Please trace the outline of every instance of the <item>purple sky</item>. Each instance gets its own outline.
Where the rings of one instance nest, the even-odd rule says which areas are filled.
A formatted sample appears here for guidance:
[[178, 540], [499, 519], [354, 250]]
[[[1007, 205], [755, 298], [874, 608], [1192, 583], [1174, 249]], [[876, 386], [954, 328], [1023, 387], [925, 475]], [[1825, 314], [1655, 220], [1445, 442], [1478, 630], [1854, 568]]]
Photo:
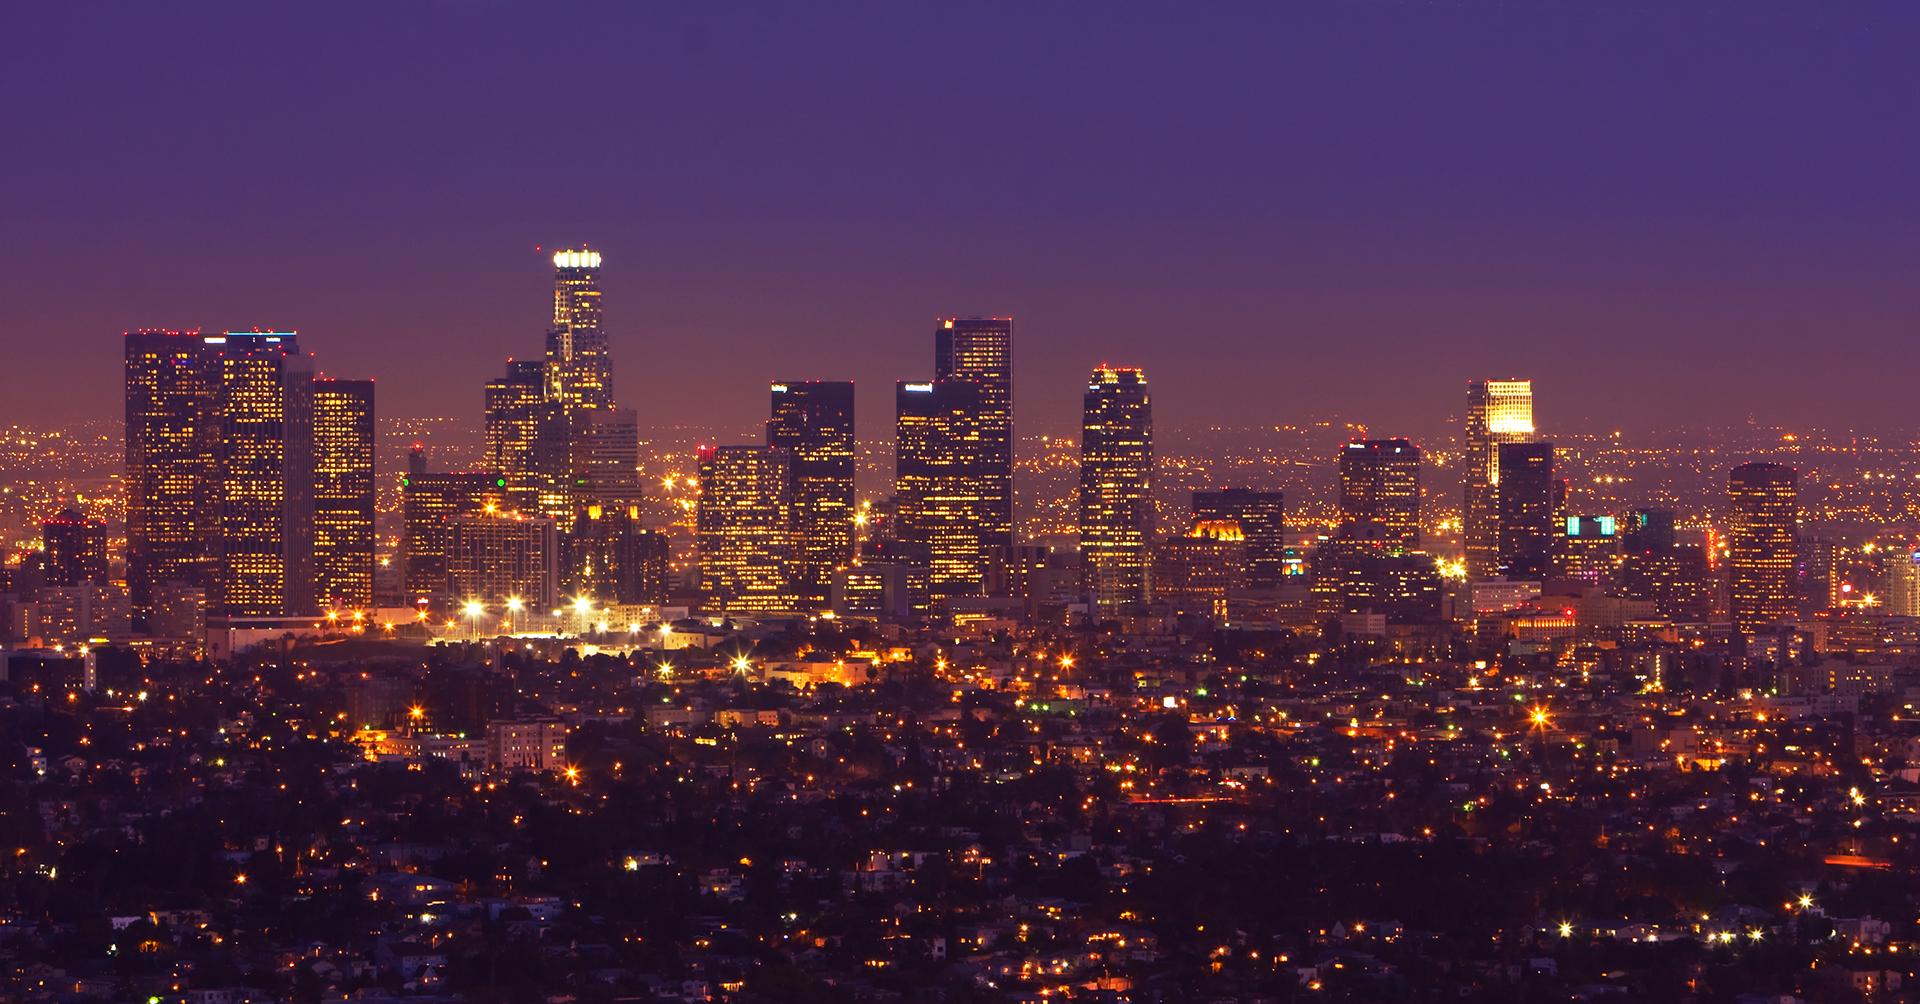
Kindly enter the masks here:
[[887, 434], [892, 379], [930, 375], [933, 318], [946, 313], [1014, 315], [1021, 432], [1074, 430], [1085, 371], [1098, 362], [1147, 367], [1162, 425], [1294, 423], [1337, 415], [1387, 434], [1438, 435], [1473, 376], [1532, 376], [1544, 428], [1596, 430], [1744, 420], [1911, 429], [1920, 341], [1920, 5], [1893, 3], [1518, 2], [1175, 4], [587, 4], [454, 0], [434, 3], [6, 4], [0, 11], [0, 421], [76, 420], [119, 413], [119, 332], [132, 326], [297, 328], [328, 373], [378, 378], [384, 415], [479, 417], [481, 381], [540, 348], [551, 269], [533, 247], [585, 242], [602, 251], [618, 393], [648, 421], [735, 426], [764, 418], [769, 378], [857, 379], [864, 434]]

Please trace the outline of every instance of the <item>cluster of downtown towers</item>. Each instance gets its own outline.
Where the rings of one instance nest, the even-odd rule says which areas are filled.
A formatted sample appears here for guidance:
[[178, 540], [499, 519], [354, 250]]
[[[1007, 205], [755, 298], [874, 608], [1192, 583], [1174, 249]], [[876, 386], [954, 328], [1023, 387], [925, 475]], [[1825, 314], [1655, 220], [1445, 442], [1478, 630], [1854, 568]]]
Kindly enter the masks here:
[[[375, 604], [374, 382], [320, 378], [293, 333], [139, 331], [126, 334], [128, 586], [136, 631], [165, 633], [170, 609], [187, 601], [225, 618], [310, 616]], [[854, 384], [840, 381], [775, 381], [765, 444], [700, 447], [696, 535], [699, 597], [708, 608], [747, 611], [816, 611], [863, 589], [874, 594], [861, 612], [890, 613], [992, 590], [995, 570], [1048, 559], [1014, 540], [1013, 322], [1003, 318], [950, 318], [936, 322], [932, 379], [896, 383], [895, 493], [876, 509], [855, 502]], [[568, 597], [642, 606], [667, 600], [667, 545], [660, 527], [643, 526], [637, 418], [614, 403], [611, 359], [601, 321], [598, 252], [555, 253], [554, 311], [543, 358], [509, 362], [506, 376], [486, 383], [486, 466], [481, 472], [430, 473], [417, 451], [403, 480], [402, 584], [409, 601], [547, 606]], [[1462, 534], [1468, 578], [1547, 578], [1564, 537], [1566, 482], [1555, 477], [1552, 443], [1534, 441], [1530, 381], [1480, 381], [1469, 386]], [[1076, 590], [1093, 608], [1107, 610], [1155, 596], [1152, 416], [1146, 381], [1139, 369], [1095, 368], [1084, 397]], [[1736, 467], [1730, 485], [1730, 600], [1736, 626], [1753, 631], [1790, 614], [1794, 553], [1794, 471], [1774, 464]], [[1320, 551], [1420, 553], [1420, 450], [1397, 439], [1350, 442], [1340, 456], [1342, 525]], [[1242, 541], [1242, 584], [1277, 586], [1286, 545], [1280, 492], [1230, 488], [1196, 494], [1186, 537]], [[865, 566], [900, 574], [898, 582], [848, 572]]]

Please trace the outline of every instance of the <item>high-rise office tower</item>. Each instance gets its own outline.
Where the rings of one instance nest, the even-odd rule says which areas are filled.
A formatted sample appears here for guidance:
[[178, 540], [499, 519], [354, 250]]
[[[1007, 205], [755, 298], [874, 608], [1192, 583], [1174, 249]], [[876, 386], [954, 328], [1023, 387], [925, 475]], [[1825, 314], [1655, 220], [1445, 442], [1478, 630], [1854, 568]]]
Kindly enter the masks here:
[[512, 509], [506, 503], [506, 478], [492, 472], [430, 473], [418, 443], [409, 456], [409, 470], [401, 482], [403, 519], [402, 570], [405, 592], [416, 598], [449, 593], [449, 558], [451, 551], [451, 522], [454, 517], [471, 513], [498, 512]]
[[375, 480], [374, 461], [374, 381], [366, 380], [316, 379], [313, 383], [313, 458], [314, 597], [321, 608], [357, 609], [373, 603]]
[[146, 329], [125, 334], [125, 390], [127, 569], [134, 631], [148, 632], [155, 610], [155, 589], [171, 582], [202, 590], [211, 584], [219, 525], [215, 494], [218, 429], [215, 406], [216, 374], [208, 363], [207, 347], [199, 333]]
[[298, 616], [315, 611], [313, 552], [313, 368], [311, 358], [300, 352], [294, 332], [233, 332], [204, 340], [213, 352], [220, 434], [216, 496], [220, 513], [219, 573], [214, 578], [209, 610], [224, 616]]
[[1012, 322], [1010, 318], [945, 318], [936, 332], [935, 381], [967, 380], [978, 388], [976, 441], [972, 448], [976, 453], [977, 478], [982, 502], [981, 546], [1011, 546], [1013, 542], [1013, 453]]
[[1499, 444], [1529, 441], [1534, 434], [1531, 382], [1526, 380], [1490, 381], [1472, 381], [1469, 386], [1465, 442], [1466, 475], [1463, 514], [1463, 534], [1468, 577], [1481, 580], [1496, 574], [1500, 565], [1499, 499], [1496, 492], [1501, 478], [1499, 466]]
[[1194, 525], [1231, 522], [1237, 525], [1245, 541], [1246, 584], [1259, 589], [1275, 588], [1285, 574], [1284, 497], [1283, 492], [1241, 488], [1225, 488], [1192, 493], [1191, 505]]
[[697, 542], [702, 588], [712, 604], [724, 609], [749, 611], [790, 610], [795, 606], [791, 580], [793, 538], [790, 481], [791, 454], [782, 448], [744, 446], [698, 447], [699, 493], [697, 516]]
[[506, 508], [526, 514], [556, 516], [571, 514], [570, 490], [566, 480], [569, 467], [569, 427], [563, 407], [547, 395], [548, 365], [535, 361], [510, 361], [506, 376], [487, 382], [485, 428], [487, 468], [505, 478]]
[[572, 424], [572, 442], [570, 451], [572, 511], [577, 514], [585, 505], [597, 505], [608, 511], [622, 510], [641, 501], [639, 470], [639, 431], [636, 413], [630, 409], [599, 409], [576, 412]]
[[556, 270], [553, 320], [547, 336], [547, 357], [550, 364], [551, 396], [561, 402], [567, 414], [582, 409], [613, 408], [612, 372], [606, 337], [602, 329], [599, 278], [602, 257], [600, 253], [583, 249], [556, 252], [552, 258]]
[[1100, 608], [1107, 611], [1121, 604], [1146, 601], [1150, 591], [1149, 544], [1154, 527], [1152, 494], [1153, 467], [1151, 402], [1144, 377], [1139, 370], [1101, 367], [1093, 371], [1084, 400], [1079, 499], [1080, 544], [1089, 591]]
[[109, 565], [106, 527], [104, 521], [88, 518], [78, 510], [68, 509], [43, 523], [44, 565], [46, 585], [54, 587], [76, 587], [86, 583], [103, 586], [108, 583]]
[[1339, 454], [1341, 522], [1374, 521], [1384, 525], [1390, 540], [1390, 549], [1405, 551], [1418, 550], [1420, 546], [1420, 450], [1405, 439], [1357, 440], [1349, 443]]
[[827, 606], [834, 570], [854, 560], [855, 449], [854, 390], [853, 382], [815, 381], [784, 381], [771, 384], [771, 415], [767, 428], [767, 446], [785, 450], [791, 455], [790, 476], [794, 534], [792, 573], [797, 603], [805, 610]]
[[1553, 444], [1546, 442], [1505, 442], [1497, 445], [1499, 482], [1496, 488], [1497, 569], [1510, 580], [1538, 580], [1550, 576], [1552, 548], [1556, 535], [1554, 495], [1555, 489]]
[[940, 380], [926, 383], [896, 383], [896, 467], [895, 486], [900, 540], [926, 546], [929, 556], [929, 588], [935, 597], [973, 594], [981, 587], [985, 570], [986, 538], [998, 500], [988, 497], [995, 488], [985, 469], [990, 465], [980, 446], [980, 386], [968, 380]]
[[1732, 469], [1729, 480], [1729, 595], [1734, 628], [1744, 634], [1752, 634], [1790, 619], [1795, 612], [1794, 571], [1796, 557], [1797, 473], [1793, 468], [1771, 463], [1748, 463]]
[[[136, 631], [152, 631], [161, 593], [205, 596], [205, 611], [216, 616], [304, 616], [317, 611], [316, 586], [364, 606], [371, 598], [372, 391], [368, 381], [314, 381], [312, 358], [301, 352], [294, 332], [231, 332], [215, 335], [140, 330], [126, 335], [127, 383], [129, 582]], [[330, 523], [316, 532], [316, 482], [328, 491]], [[316, 546], [338, 559], [323, 570], [316, 565]], [[316, 400], [325, 400], [324, 427], [316, 429]], [[364, 556], [364, 574], [348, 572]]]

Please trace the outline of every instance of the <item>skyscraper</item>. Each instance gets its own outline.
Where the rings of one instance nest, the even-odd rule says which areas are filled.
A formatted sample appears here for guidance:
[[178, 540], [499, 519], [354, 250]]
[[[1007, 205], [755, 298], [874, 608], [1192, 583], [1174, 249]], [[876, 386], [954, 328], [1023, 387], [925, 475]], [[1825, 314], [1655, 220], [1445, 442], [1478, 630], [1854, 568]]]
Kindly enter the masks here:
[[1500, 563], [1498, 484], [1500, 477], [1498, 444], [1529, 441], [1534, 434], [1531, 383], [1525, 380], [1470, 382], [1465, 433], [1466, 473], [1463, 513], [1463, 534], [1468, 577], [1481, 580], [1497, 573]]
[[935, 382], [965, 380], [977, 386], [975, 462], [979, 493], [983, 501], [981, 533], [982, 546], [1011, 546], [1013, 542], [1013, 463], [1012, 324], [1011, 318], [948, 318], [936, 329]]
[[105, 522], [97, 519], [90, 519], [77, 510], [67, 509], [42, 524], [42, 537], [44, 544], [46, 585], [54, 587], [76, 587], [88, 582], [102, 587], [108, 583], [109, 563]]
[[[304, 616], [316, 612], [316, 585], [361, 604], [371, 601], [372, 384], [362, 381], [315, 381], [311, 356], [301, 352], [294, 332], [232, 332], [216, 335], [142, 330], [126, 335], [129, 582], [135, 630], [152, 631], [160, 594], [204, 592], [206, 612], [218, 616]], [[316, 478], [329, 492], [330, 524], [316, 534]], [[317, 543], [338, 559], [325, 570], [315, 567]], [[324, 400], [323, 429], [315, 428], [317, 397]], [[350, 573], [364, 555], [365, 574]]]
[[1285, 574], [1284, 497], [1283, 492], [1241, 488], [1225, 488], [1192, 493], [1191, 505], [1194, 525], [1231, 522], [1237, 525], [1245, 541], [1246, 584], [1259, 589], [1273, 589]]
[[606, 337], [602, 329], [599, 278], [602, 256], [599, 252], [564, 250], [554, 254], [555, 282], [553, 321], [546, 338], [551, 380], [550, 396], [561, 402], [567, 414], [583, 409], [605, 409], [614, 407], [611, 366]]
[[791, 579], [793, 542], [790, 479], [791, 454], [780, 448], [744, 446], [699, 446], [699, 495], [697, 515], [697, 543], [702, 589], [712, 604], [724, 609], [749, 611], [790, 610], [795, 607]]
[[215, 494], [218, 429], [216, 419], [215, 374], [208, 361], [207, 347], [198, 333], [145, 329], [125, 334], [125, 407], [128, 574], [134, 631], [148, 631], [154, 613], [156, 588], [172, 581], [203, 589], [211, 584], [219, 525]]
[[566, 478], [569, 470], [569, 427], [563, 408], [547, 394], [548, 365], [535, 361], [509, 361], [506, 375], [485, 384], [486, 467], [505, 479], [506, 509], [527, 514], [556, 516], [570, 514], [571, 502]]
[[833, 570], [854, 560], [855, 449], [854, 390], [853, 382], [813, 381], [784, 381], [771, 384], [771, 415], [767, 428], [767, 446], [785, 450], [791, 455], [790, 471], [794, 537], [792, 576], [797, 603], [804, 609], [818, 609], [828, 604]]
[[1390, 549], [1409, 551], [1420, 548], [1420, 450], [1405, 439], [1357, 440], [1349, 443], [1339, 454], [1341, 522], [1372, 521], [1381, 523], [1387, 531]]
[[1153, 469], [1151, 400], [1140, 370], [1101, 367], [1093, 371], [1084, 399], [1079, 501], [1080, 544], [1088, 586], [1098, 606], [1105, 611], [1124, 603], [1145, 601], [1149, 595], [1150, 569], [1149, 543], [1154, 527], [1151, 490]]
[[1797, 473], [1793, 468], [1771, 463], [1748, 463], [1732, 469], [1729, 480], [1729, 541], [1730, 606], [1735, 629], [1744, 634], [1752, 634], [1790, 619], [1796, 610], [1793, 577], [1796, 557]]
[[363, 608], [373, 603], [374, 527], [374, 381], [318, 379], [313, 382], [313, 458], [314, 597], [321, 608]]
[[980, 588], [985, 571], [986, 535], [992, 525], [997, 501], [987, 495], [996, 488], [984, 469], [990, 466], [980, 447], [980, 386], [969, 380], [942, 380], [925, 383], [896, 383], [896, 465], [895, 488], [899, 512], [899, 539], [926, 546], [929, 554], [929, 588], [935, 597], [972, 594]]
[[214, 579], [209, 611], [224, 616], [286, 616], [314, 612], [313, 523], [313, 370], [311, 358], [300, 352], [294, 332], [231, 332], [204, 340], [213, 351], [219, 424], [219, 474], [215, 488], [220, 514], [219, 574]]
[[1503, 442], [1496, 445], [1499, 480], [1496, 488], [1497, 570], [1511, 580], [1538, 580], [1550, 575], [1552, 546], [1556, 535], [1554, 497], [1555, 485], [1553, 444], [1546, 442]]

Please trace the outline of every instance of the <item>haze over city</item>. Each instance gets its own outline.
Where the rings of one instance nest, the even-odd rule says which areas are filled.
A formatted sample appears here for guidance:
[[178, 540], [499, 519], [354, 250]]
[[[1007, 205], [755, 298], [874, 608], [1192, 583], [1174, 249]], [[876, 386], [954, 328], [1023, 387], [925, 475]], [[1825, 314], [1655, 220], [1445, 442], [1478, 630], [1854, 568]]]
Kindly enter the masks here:
[[[16, 4], [4, 16], [10, 140], [0, 266], [0, 326], [18, 355], [0, 379], [0, 418], [78, 420], [114, 410], [113, 332], [141, 326], [298, 329], [329, 344], [328, 366], [382, 380], [386, 416], [472, 416], [492, 364], [542, 330], [536, 247], [589, 245], [608, 253], [608, 331], [647, 422], [725, 426], [752, 412], [769, 373], [855, 380], [872, 402], [918, 363], [920, 332], [939, 315], [1010, 315], [1022, 320], [1020, 411], [1032, 433], [1074, 430], [1073, 385], [1100, 361], [1150, 368], [1169, 424], [1273, 425], [1334, 418], [1425, 439], [1451, 427], [1467, 379], [1525, 373], [1555, 391], [1541, 418], [1554, 431], [1613, 431], [1746, 422], [1900, 430], [1916, 320], [1916, 94], [1914, 11], [1886, 3], [1835, 13], [1786, 4], [1301, 4], [1196, 13], [1134, 4], [1087, 11], [988, 4], [941, 12], [857, 4], [804, 12], [721, 5], [546, 6], [445, 3], [337, 11], [207, 4], [188, 14], [117, 7], [112, 15]], [[715, 351], [758, 361], [751, 374], [712, 369]], [[881, 407], [867, 407], [862, 438], [885, 438]]]
[[1920, 430], [1910, 400], [1920, 308], [1920, 7], [1882, 3], [1303, 0], [1263, 5], [420, 3], [13, 4], [0, 9], [0, 1003], [4, 1004], [1910, 1004], [1920, 988]]

